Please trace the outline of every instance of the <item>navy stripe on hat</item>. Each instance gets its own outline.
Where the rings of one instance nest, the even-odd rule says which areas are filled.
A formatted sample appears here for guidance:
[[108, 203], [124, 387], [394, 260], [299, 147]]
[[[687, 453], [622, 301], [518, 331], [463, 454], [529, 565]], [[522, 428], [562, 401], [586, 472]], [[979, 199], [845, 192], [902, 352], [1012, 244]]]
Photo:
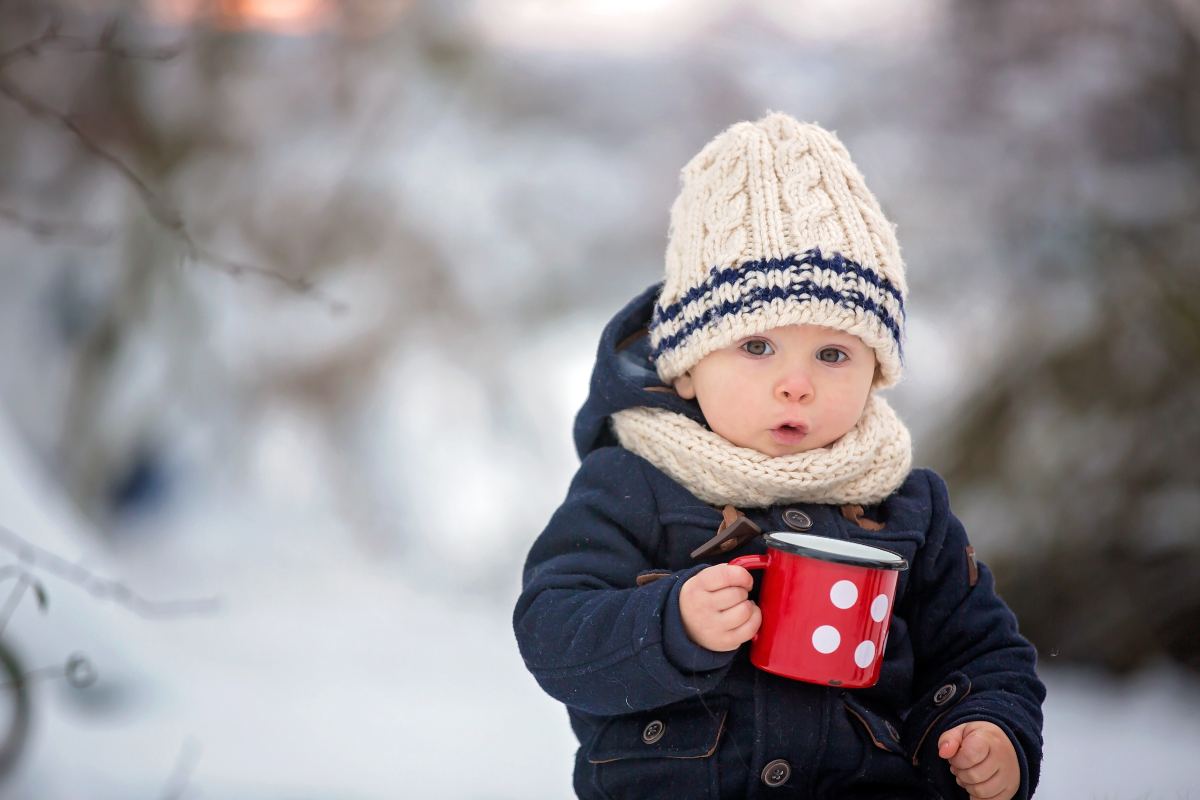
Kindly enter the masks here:
[[[664, 353], [677, 347], [695, 332], [710, 325], [714, 320], [727, 316], [747, 313], [777, 299], [831, 300], [840, 305], [861, 309], [876, 316], [891, 333], [899, 351], [901, 347], [900, 323], [879, 303], [859, 291], [831, 288], [807, 279], [788, 286], [758, 286], [748, 290], [736, 298], [709, 307], [675, 333], [662, 339], [654, 349], [652, 357], [656, 360]], [[706, 283], [691, 290], [678, 301], [664, 308], [656, 304], [651, 327], [656, 328], [679, 317], [685, 306], [709, 295], [716, 287], [735, 283], [749, 273], [775, 271], [796, 271], [802, 264], [843, 275], [851, 275], [891, 295], [897, 302], [903, 318], [904, 304], [900, 292], [885, 278], [838, 253], [827, 259], [822, 257], [819, 248], [813, 248], [802, 256], [749, 262], [737, 267], [713, 271]]]
[[892, 295], [900, 306], [903, 314], [903, 298], [899, 290], [884, 277], [837, 252], [827, 258], [823, 257], [819, 247], [815, 247], [798, 256], [793, 254], [781, 259], [768, 259], [752, 261], [736, 266], [713, 271], [704, 283], [689, 290], [676, 302], [664, 308], [656, 306], [654, 322], [655, 326], [669, 322], [682, 313], [684, 307], [723, 286], [734, 283], [750, 274], [789, 270], [806, 265], [823, 270], [828, 270], [841, 275], [852, 275]]

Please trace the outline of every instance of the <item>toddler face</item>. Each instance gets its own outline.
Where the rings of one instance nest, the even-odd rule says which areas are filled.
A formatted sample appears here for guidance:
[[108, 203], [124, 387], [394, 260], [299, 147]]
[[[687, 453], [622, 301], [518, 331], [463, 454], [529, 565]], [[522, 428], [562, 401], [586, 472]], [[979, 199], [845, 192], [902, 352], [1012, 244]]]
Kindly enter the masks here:
[[852, 334], [829, 328], [807, 324], [778, 327], [744, 339], [707, 355], [675, 383], [676, 392], [686, 399], [696, 399], [711, 429], [734, 444], [776, 457], [828, 446], [853, 428], [863, 411], [873, 381], [876, 362], [873, 350]]

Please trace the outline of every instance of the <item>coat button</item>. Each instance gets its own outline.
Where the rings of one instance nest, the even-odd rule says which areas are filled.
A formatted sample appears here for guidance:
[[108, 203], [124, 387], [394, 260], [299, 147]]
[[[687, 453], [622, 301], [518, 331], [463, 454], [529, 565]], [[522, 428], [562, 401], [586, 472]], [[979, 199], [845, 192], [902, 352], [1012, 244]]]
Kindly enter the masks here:
[[935, 694], [933, 701], [936, 706], [942, 706], [955, 696], [957, 690], [955, 684], [944, 684]]
[[801, 531], [806, 531], [811, 529], [813, 525], [812, 520], [809, 515], [799, 509], [789, 508], [783, 512], [783, 520], [788, 526], [794, 530]]
[[783, 759], [777, 759], [768, 763], [764, 768], [761, 774], [761, 779], [764, 784], [770, 787], [777, 787], [786, 783], [790, 776], [791, 772], [791, 768], [788, 762]]
[[665, 724], [658, 720], [653, 720], [646, 725], [642, 733], [642, 740], [647, 744], [652, 744], [660, 740], [665, 732]]

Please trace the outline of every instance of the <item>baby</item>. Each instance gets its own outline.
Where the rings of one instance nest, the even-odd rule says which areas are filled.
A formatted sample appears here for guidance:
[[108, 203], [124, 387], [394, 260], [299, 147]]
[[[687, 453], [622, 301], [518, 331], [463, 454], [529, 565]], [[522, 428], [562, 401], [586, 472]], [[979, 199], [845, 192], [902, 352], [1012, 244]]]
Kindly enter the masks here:
[[[1028, 798], [1036, 787], [1041, 759], [1043, 686], [1035, 673], [1036, 655], [950, 510], [945, 483], [931, 470], [911, 468], [911, 441], [906, 428], [878, 391], [899, 381], [907, 289], [896, 234], [841, 142], [830, 131], [771, 112], [760, 120], [735, 124], [712, 140], [685, 166], [671, 215], [665, 279], [628, 303], [603, 332], [587, 400], [575, 420], [575, 442], [582, 461], [566, 498], [530, 550], [514, 615], [516, 638], [526, 664], [542, 688], [565, 705], [579, 741], [573, 784], [580, 798]], [[789, 530], [881, 547], [906, 558], [911, 569], [901, 572], [878, 682], [866, 690], [789, 680], [752, 666], [746, 646], [762, 623], [753, 575], [729, 559], [766, 550], [759, 532]]]

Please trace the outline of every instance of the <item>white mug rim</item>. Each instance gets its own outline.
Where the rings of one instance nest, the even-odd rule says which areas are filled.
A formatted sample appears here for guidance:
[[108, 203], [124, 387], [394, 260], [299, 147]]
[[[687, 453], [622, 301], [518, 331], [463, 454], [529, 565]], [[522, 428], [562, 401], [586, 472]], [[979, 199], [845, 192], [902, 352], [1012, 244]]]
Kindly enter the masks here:
[[906, 570], [909, 564], [902, 556], [890, 550], [853, 541], [790, 531], [774, 531], [764, 534], [764, 541], [770, 546], [785, 552], [837, 563], [889, 570]]

